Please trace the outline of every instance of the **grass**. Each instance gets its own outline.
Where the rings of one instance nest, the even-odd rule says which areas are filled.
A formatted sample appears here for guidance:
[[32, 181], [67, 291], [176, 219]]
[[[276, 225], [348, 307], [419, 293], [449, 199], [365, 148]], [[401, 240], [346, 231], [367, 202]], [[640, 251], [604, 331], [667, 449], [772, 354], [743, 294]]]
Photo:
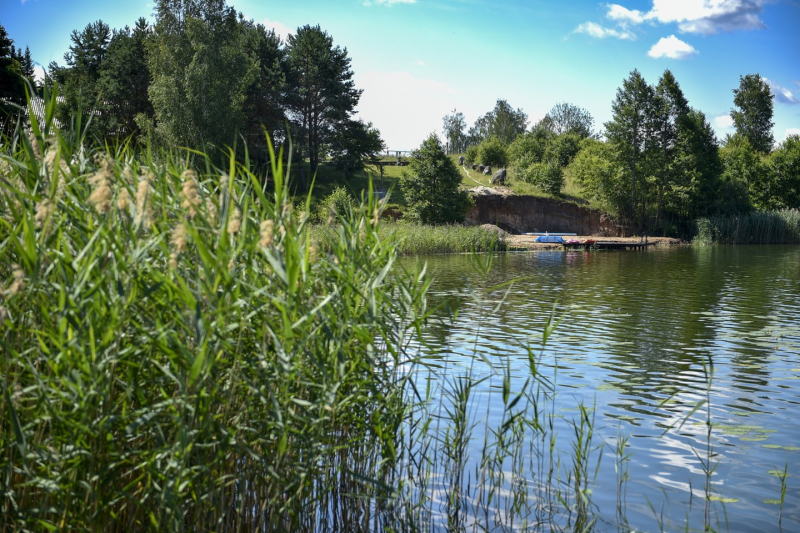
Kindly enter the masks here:
[[800, 209], [789, 209], [784, 211], [761, 212], [735, 216], [717, 216], [700, 219], [696, 221], [696, 235], [693, 242], [697, 244], [779, 244], [800, 243]]

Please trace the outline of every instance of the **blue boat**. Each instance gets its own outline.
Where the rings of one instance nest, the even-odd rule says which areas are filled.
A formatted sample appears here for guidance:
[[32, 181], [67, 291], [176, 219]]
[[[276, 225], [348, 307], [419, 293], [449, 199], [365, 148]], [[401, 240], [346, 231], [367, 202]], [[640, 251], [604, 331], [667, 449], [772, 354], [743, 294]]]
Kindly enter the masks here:
[[544, 243], [554, 243], [563, 244], [563, 239], [561, 236], [543, 235], [537, 238], [535, 242]]

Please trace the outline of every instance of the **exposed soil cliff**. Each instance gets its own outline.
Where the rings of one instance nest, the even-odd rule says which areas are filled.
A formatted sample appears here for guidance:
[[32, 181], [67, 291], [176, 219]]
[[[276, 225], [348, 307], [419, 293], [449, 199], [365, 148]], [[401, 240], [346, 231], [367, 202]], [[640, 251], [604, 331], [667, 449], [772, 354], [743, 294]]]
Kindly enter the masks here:
[[608, 216], [597, 210], [554, 199], [515, 195], [503, 188], [476, 187], [470, 190], [475, 199], [475, 205], [467, 215], [467, 223], [475, 225], [494, 224], [507, 231], [516, 234], [528, 232], [569, 232], [581, 235], [614, 236], [625, 236], [630, 233], [627, 228], [616, 226]]

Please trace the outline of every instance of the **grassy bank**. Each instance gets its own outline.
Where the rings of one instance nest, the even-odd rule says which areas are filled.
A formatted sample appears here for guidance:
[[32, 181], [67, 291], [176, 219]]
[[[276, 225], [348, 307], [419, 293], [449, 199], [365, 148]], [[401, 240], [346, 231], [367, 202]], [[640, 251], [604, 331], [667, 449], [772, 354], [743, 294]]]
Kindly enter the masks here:
[[751, 213], [746, 215], [730, 216], [717, 216], [700, 219], [696, 222], [696, 236], [693, 241], [698, 244], [779, 244], [800, 243], [800, 210], [791, 209], [780, 211]]
[[[479, 227], [453, 225], [447, 226], [433, 226], [400, 221], [398, 222], [382, 221], [377, 229], [380, 240], [400, 255], [485, 252], [496, 251], [505, 251], [508, 247], [502, 238], [498, 239], [496, 235]], [[324, 252], [333, 250], [341, 236], [341, 226], [318, 225], [311, 228], [312, 239]]]

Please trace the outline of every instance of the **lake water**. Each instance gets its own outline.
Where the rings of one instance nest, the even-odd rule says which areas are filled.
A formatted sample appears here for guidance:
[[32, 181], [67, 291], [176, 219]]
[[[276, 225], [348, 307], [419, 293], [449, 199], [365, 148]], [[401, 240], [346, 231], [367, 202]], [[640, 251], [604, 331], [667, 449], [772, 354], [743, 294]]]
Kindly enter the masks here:
[[[425, 257], [434, 282], [429, 293], [430, 304], [460, 309], [453, 323], [432, 322], [426, 334], [431, 345], [440, 349], [450, 377], [470, 368], [474, 377], [495, 376], [481, 383], [472, 399], [474, 434], [482, 435], [479, 424], [495, 425], [502, 410], [498, 371], [507, 363], [513, 374], [512, 390], [529, 375], [527, 345], [539, 347], [544, 324], [555, 303], [562, 320], [542, 352], [541, 366], [558, 382], [554, 408], [558, 415], [559, 452], [568, 460], [573, 429], [567, 422], [576, 419], [580, 402], [594, 413], [593, 456], [604, 453], [592, 487], [593, 513], [598, 531], [618, 531], [616, 512], [618, 498], [614, 445], [619, 436], [628, 437], [629, 479], [625, 488], [624, 514], [631, 528], [649, 531], [702, 530], [705, 520], [717, 531], [777, 531], [782, 485], [779, 474], [788, 468], [781, 530], [800, 531], [800, 246], [690, 247], [686, 246], [622, 252], [550, 252], [512, 253], [495, 256], [489, 274], [482, 276], [472, 269], [469, 255]], [[710, 469], [709, 502], [706, 507], [706, 471]], [[706, 422], [710, 413], [712, 432], [709, 440]], [[513, 285], [491, 289], [513, 279]], [[491, 365], [472, 356], [480, 353]]]

